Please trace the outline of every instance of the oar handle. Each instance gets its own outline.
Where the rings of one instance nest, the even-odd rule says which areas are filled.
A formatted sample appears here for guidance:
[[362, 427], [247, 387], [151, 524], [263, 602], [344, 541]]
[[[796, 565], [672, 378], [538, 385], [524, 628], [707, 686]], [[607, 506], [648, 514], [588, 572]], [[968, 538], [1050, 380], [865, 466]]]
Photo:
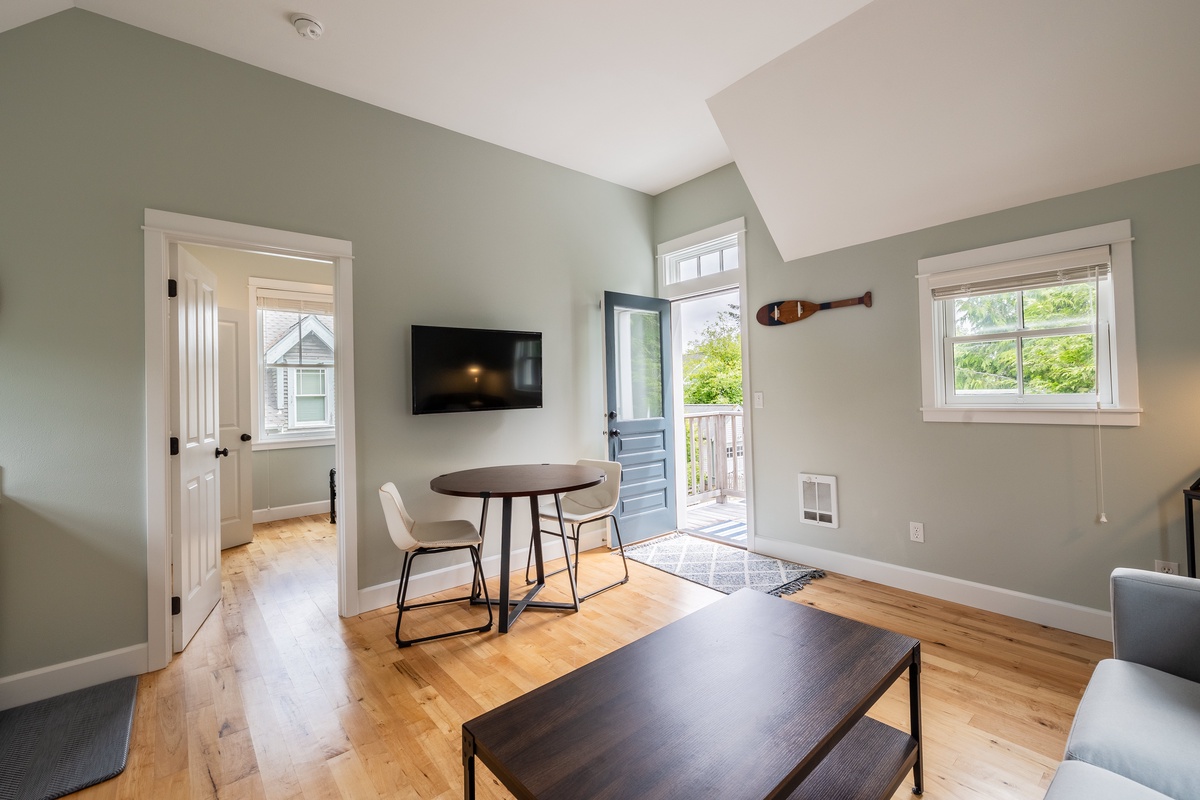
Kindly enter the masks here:
[[839, 308], [852, 306], [861, 304], [869, 308], [872, 306], [872, 299], [871, 292], [869, 291], [860, 297], [822, 303], [818, 306], [821, 309]]

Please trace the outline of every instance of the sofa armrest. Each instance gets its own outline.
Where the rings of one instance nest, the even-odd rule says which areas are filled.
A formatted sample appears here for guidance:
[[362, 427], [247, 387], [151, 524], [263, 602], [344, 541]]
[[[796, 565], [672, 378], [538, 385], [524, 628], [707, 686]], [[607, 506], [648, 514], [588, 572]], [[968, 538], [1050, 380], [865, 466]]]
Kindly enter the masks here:
[[1112, 574], [1110, 581], [1114, 639], [1114, 655], [1117, 659], [1137, 663], [1200, 683], [1200, 579], [1118, 567]]

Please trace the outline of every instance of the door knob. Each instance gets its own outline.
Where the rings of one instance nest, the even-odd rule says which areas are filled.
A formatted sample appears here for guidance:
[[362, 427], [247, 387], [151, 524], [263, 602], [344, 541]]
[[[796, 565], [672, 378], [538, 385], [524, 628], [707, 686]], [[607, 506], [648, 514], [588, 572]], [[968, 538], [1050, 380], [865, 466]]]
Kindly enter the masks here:
[[252, 437], [250, 434], [244, 433], [240, 436], [240, 441], [246, 442], [251, 441]]
[[216, 448], [215, 453], [215, 457], [219, 458], [220, 457], [229, 455], [229, 451], [228, 448]]

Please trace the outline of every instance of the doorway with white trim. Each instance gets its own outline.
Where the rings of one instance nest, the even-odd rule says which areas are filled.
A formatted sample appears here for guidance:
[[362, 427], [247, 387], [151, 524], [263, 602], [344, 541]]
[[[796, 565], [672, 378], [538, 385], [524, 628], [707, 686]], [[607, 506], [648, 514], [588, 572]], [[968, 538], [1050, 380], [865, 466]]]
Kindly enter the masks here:
[[[298, 264], [322, 263], [332, 281], [332, 323], [337, 356], [334, 364], [311, 365], [336, 381], [336, 392], [303, 392], [299, 423], [307, 422], [315, 407], [312, 397], [328, 405], [321, 418], [331, 423], [337, 483], [336, 517], [338, 522], [338, 614], [346, 617], [358, 612], [357, 575], [357, 525], [354, 455], [351, 242], [146, 209], [145, 221], [147, 454], [148, 670], [160, 669], [170, 661], [172, 651], [181, 647], [174, 631], [174, 608], [180, 605], [173, 553], [180, 549], [174, 538], [180, 534], [178, 486], [173, 487], [169, 449], [161, 446], [180, 424], [170, 411], [180, 368], [170, 357], [167, 333], [176, 312], [167, 297], [169, 270], [183, 257], [199, 262], [189, 251], [233, 251], [290, 260]], [[206, 339], [198, 347], [220, 355], [216, 314], [210, 326], [196, 326]], [[246, 413], [244, 407], [235, 413], [237, 430], [262, 414]], [[308, 367], [304, 362], [277, 367], [298, 370]], [[244, 484], [234, 490], [244, 504]], [[309, 379], [302, 388], [311, 389], [314, 383]], [[245, 314], [240, 324], [251, 327]], [[329, 501], [319, 503], [328, 512]]]
[[742, 357], [739, 290], [735, 289], [676, 301], [674, 307], [683, 334], [682, 355], [683, 432], [685, 460], [683, 464], [685, 493], [680, 501], [684, 508], [682, 531], [745, 548], [748, 538], [746, 515], [747, 480], [745, 466]]
[[747, 357], [748, 321], [743, 312], [747, 301], [745, 223], [741, 217], [658, 245], [658, 297], [671, 301], [675, 408], [682, 435], [676, 437], [676, 479], [678, 502], [678, 529], [754, 551], [750, 415], [744, 414], [743, 397], [749, 393], [750, 379]]

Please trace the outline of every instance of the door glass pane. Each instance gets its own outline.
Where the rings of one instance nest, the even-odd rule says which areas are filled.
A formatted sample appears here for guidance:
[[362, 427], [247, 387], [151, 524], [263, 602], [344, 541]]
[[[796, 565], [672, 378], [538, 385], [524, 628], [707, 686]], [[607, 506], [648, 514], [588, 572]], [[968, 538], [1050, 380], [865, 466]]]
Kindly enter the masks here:
[[960, 342], [953, 345], [954, 370], [954, 390], [956, 395], [968, 395], [974, 392], [1015, 393], [1018, 384], [1017, 377], [1016, 340], [1002, 340], [964, 343]]
[[660, 334], [660, 315], [655, 312], [617, 307], [614, 312], [616, 363], [615, 368], [617, 387], [617, 413], [619, 419], [631, 420], [663, 417], [663, 381], [662, 346]]

